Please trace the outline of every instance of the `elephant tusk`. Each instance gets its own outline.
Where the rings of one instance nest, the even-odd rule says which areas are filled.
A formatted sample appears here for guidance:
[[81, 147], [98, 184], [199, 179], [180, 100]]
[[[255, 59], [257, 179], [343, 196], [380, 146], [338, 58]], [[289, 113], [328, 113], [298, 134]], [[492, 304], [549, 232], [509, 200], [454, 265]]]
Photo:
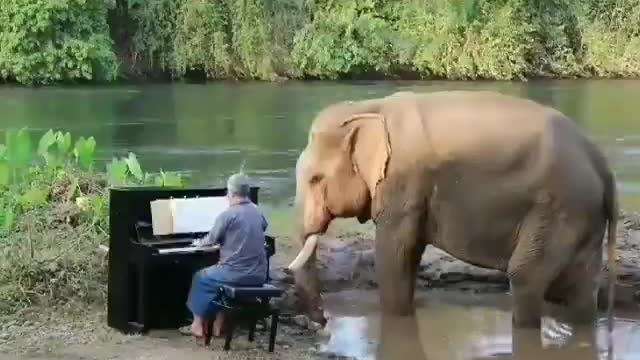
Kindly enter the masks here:
[[299, 269], [304, 266], [312, 254], [315, 249], [317, 245], [318, 235], [312, 235], [307, 238], [303, 247], [297, 256], [290, 264], [287, 269], [294, 271]]

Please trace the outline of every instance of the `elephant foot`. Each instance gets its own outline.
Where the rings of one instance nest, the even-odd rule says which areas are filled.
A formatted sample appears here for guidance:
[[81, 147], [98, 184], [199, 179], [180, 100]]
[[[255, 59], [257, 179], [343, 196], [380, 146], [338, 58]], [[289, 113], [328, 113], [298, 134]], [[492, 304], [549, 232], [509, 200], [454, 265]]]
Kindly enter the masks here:
[[529, 290], [525, 288], [514, 288], [513, 293], [513, 304], [512, 327], [520, 329], [526, 329], [541, 328], [542, 303], [542, 297], [543, 298], [539, 292]]

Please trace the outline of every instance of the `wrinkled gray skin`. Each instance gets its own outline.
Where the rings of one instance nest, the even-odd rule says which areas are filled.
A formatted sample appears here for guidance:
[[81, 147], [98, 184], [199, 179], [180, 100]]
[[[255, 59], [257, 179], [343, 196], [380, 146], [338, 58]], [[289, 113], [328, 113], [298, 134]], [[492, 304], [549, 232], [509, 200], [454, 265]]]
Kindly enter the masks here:
[[[298, 159], [296, 201], [299, 237], [303, 245], [313, 234], [324, 234], [332, 219], [356, 217], [363, 223], [372, 218], [376, 226], [376, 267], [382, 313], [388, 315], [407, 315], [412, 313], [416, 270], [426, 245], [431, 244], [466, 262], [483, 267], [505, 271], [509, 276], [513, 302], [514, 327], [539, 327], [544, 299], [564, 302], [574, 310], [575, 321], [593, 321], [596, 307], [597, 276], [601, 268], [603, 236], [608, 228], [609, 259], [613, 259], [617, 210], [614, 178], [603, 155], [577, 128], [572, 121], [559, 112], [531, 101], [488, 92], [467, 92], [459, 91], [422, 94], [400, 93], [381, 99], [335, 104], [321, 111], [313, 121], [307, 145]], [[325, 325], [314, 251], [302, 268], [293, 267], [297, 288], [311, 319]], [[609, 296], [614, 294], [610, 281]]]

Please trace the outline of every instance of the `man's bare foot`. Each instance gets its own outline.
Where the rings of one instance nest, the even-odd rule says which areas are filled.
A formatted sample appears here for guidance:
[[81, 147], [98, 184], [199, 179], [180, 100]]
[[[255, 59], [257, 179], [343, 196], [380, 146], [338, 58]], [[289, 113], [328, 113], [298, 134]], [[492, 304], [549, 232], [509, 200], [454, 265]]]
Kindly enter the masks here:
[[193, 336], [198, 337], [202, 337], [204, 332], [203, 333], [202, 325], [197, 323], [198, 322], [194, 322], [191, 326], [191, 332]]

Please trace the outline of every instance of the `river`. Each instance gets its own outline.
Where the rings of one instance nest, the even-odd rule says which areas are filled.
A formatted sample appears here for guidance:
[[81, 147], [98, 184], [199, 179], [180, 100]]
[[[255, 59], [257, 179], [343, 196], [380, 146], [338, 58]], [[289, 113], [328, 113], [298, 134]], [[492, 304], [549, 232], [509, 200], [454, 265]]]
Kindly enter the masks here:
[[[39, 135], [50, 128], [70, 131], [73, 136], [94, 136], [98, 142], [99, 159], [102, 163], [131, 151], [138, 155], [145, 171], [154, 172], [160, 169], [184, 172], [190, 176], [194, 185], [223, 185], [225, 177], [243, 167], [261, 187], [260, 200], [268, 209], [289, 209], [294, 192], [294, 168], [297, 155], [305, 144], [307, 131], [313, 117], [321, 108], [335, 101], [360, 99], [387, 95], [399, 90], [432, 91], [450, 89], [474, 89], [493, 90], [530, 98], [555, 107], [574, 118], [595, 139], [611, 160], [618, 177], [623, 207], [628, 210], [640, 210], [640, 85], [640, 81], [578, 80], [572, 81], [500, 82], [294, 82], [279, 84], [254, 82], [240, 83], [219, 82], [210, 84], [159, 84], [134, 86], [24, 88], [20, 87], [0, 87], [0, 130], [27, 126]], [[277, 224], [289, 224], [287, 212], [271, 212]]]

